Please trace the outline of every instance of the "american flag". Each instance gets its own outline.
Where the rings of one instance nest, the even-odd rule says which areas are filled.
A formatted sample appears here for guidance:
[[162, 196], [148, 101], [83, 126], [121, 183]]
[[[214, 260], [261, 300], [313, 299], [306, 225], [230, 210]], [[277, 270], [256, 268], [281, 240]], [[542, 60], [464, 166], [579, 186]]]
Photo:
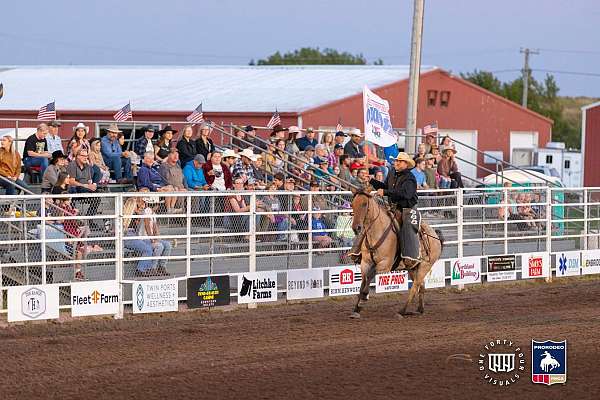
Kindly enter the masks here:
[[132, 119], [132, 113], [130, 105], [130, 103], [126, 105], [117, 112], [114, 116], [115, 121], [121, 122], [130, 119]]
[[271, 129], [277, 125], [280, 125], [281, 123], [281, 119], [279, 113], [276, 111], [275, 111], [267, 125], [267, 128]]
[[433, 135], [437, 135], [438, 131], [438, 127], [437, 123], [432, 123], [434, 124], [426, 125], [423, 129], [423, 133], [426, 135], [432, 134]]
[[337, 124], [336, 127], [336, 132], [343, 131], [343, 125], [341, 123], [341, 119], [339, 119]]
[[56, 112], [55, 103], [54, 101], [46, 105], [41, 107], [39, 110], [37, 118], [39, 120], [55, 120], [56, 118]]
[[202, 103], [200, 103], [200, 104], [191, 114], [186, 117], [186, 121], [190, 122], [191, 123], [200, 123], [204, 121], [202, 109]]

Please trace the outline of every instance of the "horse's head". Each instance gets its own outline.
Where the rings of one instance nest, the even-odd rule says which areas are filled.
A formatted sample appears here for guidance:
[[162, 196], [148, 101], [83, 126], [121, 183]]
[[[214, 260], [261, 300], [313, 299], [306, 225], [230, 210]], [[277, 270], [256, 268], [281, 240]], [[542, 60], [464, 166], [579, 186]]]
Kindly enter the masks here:
[[355, 234], [358, 234], [364, 227], [363, 225], [369, 210], [369, 203], [372, 196], [368, 192], [363, 189], [356, 189], [352, 189], [353, 194], [352, 207], [353, 213], [352, 228]]

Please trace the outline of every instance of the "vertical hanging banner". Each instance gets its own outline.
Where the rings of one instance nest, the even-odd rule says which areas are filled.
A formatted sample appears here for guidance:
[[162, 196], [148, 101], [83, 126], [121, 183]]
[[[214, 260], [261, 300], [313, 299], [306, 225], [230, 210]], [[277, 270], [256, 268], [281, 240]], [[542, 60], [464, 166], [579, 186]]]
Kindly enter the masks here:
[[392, 128], [391, 118], [389, 112], [389, 105], [388, 101], [381, 98], [364, 86], [363, 91], [364, 124], [365, 140], [383, 147], [388, 147], [396, 144], [398, 139], [397, 135]]

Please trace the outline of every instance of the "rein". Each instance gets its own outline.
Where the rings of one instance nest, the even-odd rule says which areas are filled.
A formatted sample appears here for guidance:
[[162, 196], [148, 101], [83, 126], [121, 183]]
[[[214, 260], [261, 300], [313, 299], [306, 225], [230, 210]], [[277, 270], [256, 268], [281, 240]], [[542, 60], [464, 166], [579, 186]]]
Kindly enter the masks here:
[[375, 261], [374, 253], [384, 242], [389, 235], [393, 228], [394, 220], [392, 217], [390, 223], [377, 241], [374, 246], [370, 246], [368, 238], [368, 232], [374, 224], [374, 222], [378, 220], [381, 214], [382, 210], [380, 205], [378, 205], [378, 213], [375, 218], [372, 219], [368, 227], [366, 225], [366, 221], [369, 215], [370, 205], [370, 200], [373, 198], [365, 193], [357, 193], [367, 196], [369, 200], [367, 203], [367, 209], [365, 215], [361, 224], [366, 228], [364, 233], [365, 237], [365, 244], [370, 254], [372, 260]]

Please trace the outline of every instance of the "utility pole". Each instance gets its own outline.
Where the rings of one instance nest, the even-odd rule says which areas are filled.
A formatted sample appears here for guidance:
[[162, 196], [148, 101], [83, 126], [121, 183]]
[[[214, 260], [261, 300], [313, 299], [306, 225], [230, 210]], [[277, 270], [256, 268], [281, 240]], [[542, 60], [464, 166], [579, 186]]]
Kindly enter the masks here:
[[532, 50], [528, 48], [521, 48], [519, 52], [524, 54], [524, 66], [522, 70], [523, 78], [523, 85], [522, 106], [527, 109], [528, 97], [528, 92], [529, 78], [531, 73], [531, 69], [529, 67], [529, 58], [530, 54], [536, 55], [539, 54], [539, 50]]
[[422, 41], [424, 8], [424, 0], [414, 0], [413, 27], [411, 41], [411, 57], [409, 77], [409, 82], [407, 108], [406, 129], [406, 139], [405, 152], [416, 152], [417, 116], [420, 71], [421, 59]]

